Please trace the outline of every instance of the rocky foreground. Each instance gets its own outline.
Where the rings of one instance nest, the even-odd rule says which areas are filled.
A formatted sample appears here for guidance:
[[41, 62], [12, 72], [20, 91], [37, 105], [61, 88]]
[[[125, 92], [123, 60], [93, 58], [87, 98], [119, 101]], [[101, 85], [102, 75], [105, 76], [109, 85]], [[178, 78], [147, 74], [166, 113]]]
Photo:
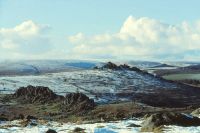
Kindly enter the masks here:
[[[0, 108], [0, 121], [7, 121], [20, 120], [20, 126], [26, 127], [31, 125], [36, 127], [38, 123], [43, 124], [49, 121], [65, 122], [86, 123], [92, 123], [105, 122], [116, 121], [134, 118], [137, 118], [143, 121], [139, 126], [133, 123], [128, 126], [135, 127], [140, 127], [140, 131], [162, 131], [164, 126], [169, 125], [184, 126], [200, 126], [199, 109], [195, 110], [191, 115], [190, 113], [195, 109], [191, 107], [179, 108], [168, 108], [154, 107], [146, 105], [141, 104], [136, 102], [125, 102], [102, 105], [95, 104], [94, 100], [89, 98], [85, 94], [79, 93], [70, 93], [63, 96], [55, 94], [53, 91], [46, 87], [38, 86], [29, 86], [20, 88], [13, 94], [1, 95], [0, 99], [1, 103]], [[73, 132], [80, 132], [84, 131], [84, 129], [77, 129]], [[54, 131], [49, 131], [51, 133]]]

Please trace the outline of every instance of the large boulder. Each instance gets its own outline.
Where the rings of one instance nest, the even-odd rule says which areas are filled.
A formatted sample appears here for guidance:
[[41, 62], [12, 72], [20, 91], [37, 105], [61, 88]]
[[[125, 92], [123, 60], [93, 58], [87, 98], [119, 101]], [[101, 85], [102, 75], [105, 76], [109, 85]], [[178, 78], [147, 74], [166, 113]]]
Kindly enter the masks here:
[[169, 112], [171, 113], [158, 113], [151, 115], [145, 119], [142, 125], [141, 131], [150, 132], [154, 132], [160, 130], [161, 130], [164, 125], [169, 125], [186, 126], [200, 126], [200, 119], [197, 117], [196, 117], [189, 115], [179, 113], [175, 113]]
[[71, 112], [69, 111], [81, 113], [92, 109], [95, 107], [95, 104], [93, 99], [88, 99], [90, 98], [85, 95], [86, 94], [80, 93], [69, 93], [71, 94], [66, 94], [64, 102], [64, 104], [67, 110], [67, 111]]
[[19, 102], [30, 103], [48, 103], [53, 101], [59, 98], [61, 98], [61, 96], [56, 95], [54, 92], [47, 87], [39, 86], [37, 86], [35, 87], [30, 85], [26, 87], [20, 87], [13, 95], [13, 97], [18, 99], [19, 100], [21, 101]]
[[200, 117], [200, 108], [199, 108], [195, 110], [190, 114], [197, 117]]
[[58, 133], [56, 131], [52, 129], [49, 129], [45, 132], [48, 133]]
[[79, 127], [76, 127], [73, 131], [73, 133], [87, 133], [83, 130], [86, 130]]

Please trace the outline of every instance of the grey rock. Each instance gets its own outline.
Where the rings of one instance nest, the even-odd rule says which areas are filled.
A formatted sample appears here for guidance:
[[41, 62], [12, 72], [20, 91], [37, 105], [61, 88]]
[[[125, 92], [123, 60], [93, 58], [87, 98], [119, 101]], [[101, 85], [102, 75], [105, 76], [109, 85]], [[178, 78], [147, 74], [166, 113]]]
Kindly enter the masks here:
[[142, 124], [141, 132], [142, 131], [152, 132], [158, 130], [159, 130], [163, 127], [162, 126], [166, 125], [170, 125], [185, 126], [185, 127], [190, 126], [200, 126], [200, 119], [197, 117], [196, 117], [189, 115], [178, 113], [166, 112], [168, 113], [159, 113], [153, 114], [146, 118]]
[[197, 117], [199, 117], [200, 115], [200, 108], [199, 108], [195, 110], [190, 114]]

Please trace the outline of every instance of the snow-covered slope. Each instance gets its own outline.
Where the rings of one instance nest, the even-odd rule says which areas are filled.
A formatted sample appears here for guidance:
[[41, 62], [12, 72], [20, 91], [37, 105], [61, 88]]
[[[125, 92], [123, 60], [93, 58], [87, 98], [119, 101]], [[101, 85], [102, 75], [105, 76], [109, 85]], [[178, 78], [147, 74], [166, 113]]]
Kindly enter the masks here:
[[[126, 100], [127, 101], [134, 100], [144, 103], [156, 106], [164, 106], [162, 105], [171, 106], [185, 106], [189, 104], [199, 104], [200, 98], [200, 90], [198, 89], [188, 87], [188, 86], [167, 81], [153, 76], [153, 75], [141, 72], [125, 70], [118, 70], [116, 71], [108, 69], [102, 70], [94, 70], [77, 70], [67, 72], [53, 73], [49, 73], [41, 75], [31, 76], [12, 76], [0, 77], [0, 90], [5, 93], [12, 93], [18, 88], [22, 86], [32, 85], [37, 86], [47, 86], [55, 92], [59, 94], [66, 94], [66, 93], [79, 91], [84, 93], [99, 102], [113, 102], [118, 100], [122, 101]], [[192, 97], [196, 97], [195, 101]]]
[[0, 75], [29, 75], [45, 73], [49, 72], [53, 72], [70, 71], [76, 69], [88, 69], [93, 67], [97, 64], [98, 64], [97, 62], [83, 61], [62, 60], [25, 60], [23, 61], [8, 61], [0, 62]]
[[113, 94], [121, 92], [127, 93], [145, 91], [147, 87], [149, 91], [154, 88], [170, 88], [168, 89], [176, 88], [176, 85], [167, 82], [163, 82], [155, 78], [152, 78], [152, 76], [140, 74], [140, 73], [132, 71], [123, 71], [101, 70], [77, 70], [75, 71], [56, 73], [50, 73], [42, 75], [28, 76], [12, 76], [0, 77], [0, 89], [14, 91], [18, 88], [22, 86], [32, 85], [39, 86], [47, 86], [51, 89], [58, 93], [74, 92], [78, 90], [83, 92], [92, 94], [95, 93], [113, 93]]

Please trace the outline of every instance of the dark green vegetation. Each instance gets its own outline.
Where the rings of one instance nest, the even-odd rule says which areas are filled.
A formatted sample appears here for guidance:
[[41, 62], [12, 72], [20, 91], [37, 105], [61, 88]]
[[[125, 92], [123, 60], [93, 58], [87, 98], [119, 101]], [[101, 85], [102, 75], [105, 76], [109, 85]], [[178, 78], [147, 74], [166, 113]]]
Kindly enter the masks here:
[[196, 74], [200, 73], [200, 65], [193, 65], [191, 66], [184, 67], [180, 67], [173, 69], [161, 69], [154, 71], [155, 74], [159, 76], [169, 75], [174, 74]]
[[178, 81], [181, 80], [179, 81], [184, 80], [200, 80], [200, 74], [169, 74], [171, 75], [166, 75], [162, 77], [169, 80], [174, 80]]
[[197, 87], [200, 87], [200, 65], [192, 65], [190, 66], [185, 67], [181, 67], [174, 69], [163, 69], [155, 70], [154, 73], [158, 76], [163, 77], [165, 79], [175, 81], [179, 83], [183, 83], [189, 85]]

